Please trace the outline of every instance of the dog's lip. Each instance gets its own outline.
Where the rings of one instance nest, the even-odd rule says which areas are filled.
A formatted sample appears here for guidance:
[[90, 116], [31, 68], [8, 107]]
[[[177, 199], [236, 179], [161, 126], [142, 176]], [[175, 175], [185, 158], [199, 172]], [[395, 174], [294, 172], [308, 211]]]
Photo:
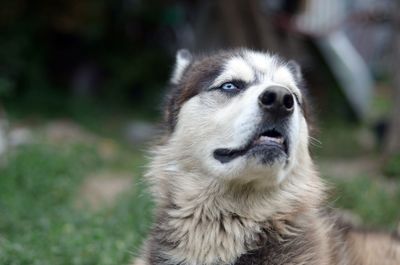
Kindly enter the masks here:
[[259, 148], [266, 147], [264, 148], [273, 147], [279, 148], [287, 154], [288, 154], [288, 149], [287, 138], [278, 129], [274, 128], [270, 128], [264, 130], [259, 133], [255, 134], [247, 144], [241, 148], [232, 149], [226, 148], [220, 148], [215, 150], [213, 154], [214, 158], [222, 163], [227, 163], [238, 157], [245, 155], [249, 151], [254, 148]]

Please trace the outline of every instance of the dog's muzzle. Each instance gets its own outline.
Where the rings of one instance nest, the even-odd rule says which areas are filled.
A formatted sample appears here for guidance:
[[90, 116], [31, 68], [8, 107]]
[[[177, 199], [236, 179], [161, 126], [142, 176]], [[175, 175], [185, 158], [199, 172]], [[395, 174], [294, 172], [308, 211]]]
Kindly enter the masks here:
[[279, 86], [271, 86], [264, 90], [258, 97], [258, 103], [263, 113], [263, 120], [257, 130], [246, 144], [239, 148], [229, 149], [231, 148], [220, 148], [215, 150], [213, 154], [215, 159], [222, 163], [226, 163], [230, 162], [236, 158], [246, 155], [260, 158], [263, 163], [272, 164], [276, 159], [287, 158], [289, 155], [289, 140], [287, 132], [288, 132], [288, 119], [292, 114], [294, 110], [294, 96], [287, 88]]

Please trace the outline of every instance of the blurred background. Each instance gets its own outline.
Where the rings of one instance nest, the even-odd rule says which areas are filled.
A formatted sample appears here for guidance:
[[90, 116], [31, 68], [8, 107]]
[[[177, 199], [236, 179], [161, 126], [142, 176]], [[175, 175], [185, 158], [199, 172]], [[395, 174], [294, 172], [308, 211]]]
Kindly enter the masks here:
[[244, 47], [275, 52], [288, 59], [294, 59], [301, 65], [314, 106], [315, 120], [311, 151], [323, 176], [331, 186], [330, 201], [355, 223], [392, 231], [400, 219], [400, 67], [400, 2], [395, 0], [339, 0], [335, 1], [325, 0], [190, 0], [76, 0], [48, 1], [13, 0], [0, 3], [0, 264], [129, 264], [151, 222], [152, 203], [142, 179], [147, 159], [145, 153], [151, 140], [158, 130], [161, 115], [160, 106], [173, 65], [176, 50], [184, 47], [199, 53], [225, 48]]

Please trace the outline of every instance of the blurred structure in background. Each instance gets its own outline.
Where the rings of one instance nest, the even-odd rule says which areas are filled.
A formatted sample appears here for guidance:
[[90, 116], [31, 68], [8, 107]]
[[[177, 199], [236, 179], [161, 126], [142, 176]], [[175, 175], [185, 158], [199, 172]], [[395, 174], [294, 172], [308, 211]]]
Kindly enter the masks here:
[[310, 49], [309, 45], [315, 45], [334, 77], [339, 84], [358, 118], [365, 119], [368, 114], [368, 108], [371, 100], [373, 85], [371, 70], [380, 76], [389, 70], [390, 43], [394, 32], [389, 22], [390, 12], [393, 6], [393, 1], [319, 1], [315, 0], [303, 1], [283, 1], [217, 1], [213, 4], [205, 3], [208, 8], [200, 17], [202, 17], [195, 42], [199, 50], [206, 50], [218, 48], [247, 46], [257, 49], [267, 49], [290, 58], [295, 58], [310, 68], [322, 70], [317, 66], [319, 62], [312, 58], [316, 56]]
[[[396, 25], [398, 8], [394, 0], [371, 1], [287, 0], [250, 0], [182, 1], [107, 0], [63, 1], [59, 2], [18, 0], [0, 3], [0, 96], [6, 110], [38, 111], [53, 116], [74, 112], [78, 102], [89, 102], [109, 110], [130, 111], [151, 116], [156, 115], [176, 49], [185, 47], [198, 52], [202, 52], [225, 48], [247, 47], [279, 53], [284, 57], [297, 60], [303, 67], [304, 73], [320, 114], [334, 119], [355, 120], [370, 123], [379, 119], [379, 132], [386, 132], [390, 128], [390, 135], [399, 135], [397, 126], [388, 126], [385, 118], [371, 116], [371, 102], [375, 89], [383, 83], [386, 88], [396, 74], [393, 60], [397, 55], [397, 49], [391, 45], [398, 34]], [[399, 145], [392, 140], [384, 140], [387, 150]]]
[[391, 61], [392, 63], [391, 68], [389, 73], [392, 75], [392, 81], [394, 104], [391, 113], [391, 118], [389, 123], [389, 127], [385, 141], [384, 153], [386, 161], [392, 157], [397, 157], [396, 163], [400, 165], [400, 97], [400, 71], [398, 65], [400, 61], [400, 16], [398, 12], [400, 8], [400, 3], [397, 1], [391, 12], [394, 22], [393, 42], [391, 47], [392, 55]]

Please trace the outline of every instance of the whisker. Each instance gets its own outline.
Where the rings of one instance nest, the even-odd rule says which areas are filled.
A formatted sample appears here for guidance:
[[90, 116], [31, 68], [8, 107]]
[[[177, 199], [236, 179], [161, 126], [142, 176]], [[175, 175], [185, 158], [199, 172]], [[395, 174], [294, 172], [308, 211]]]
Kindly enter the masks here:
[[310, 142], [310, 144], [316, 147], [321, 148], [322, 148], [322, 142], [316, 138], [311, 136], [309, 136]]

